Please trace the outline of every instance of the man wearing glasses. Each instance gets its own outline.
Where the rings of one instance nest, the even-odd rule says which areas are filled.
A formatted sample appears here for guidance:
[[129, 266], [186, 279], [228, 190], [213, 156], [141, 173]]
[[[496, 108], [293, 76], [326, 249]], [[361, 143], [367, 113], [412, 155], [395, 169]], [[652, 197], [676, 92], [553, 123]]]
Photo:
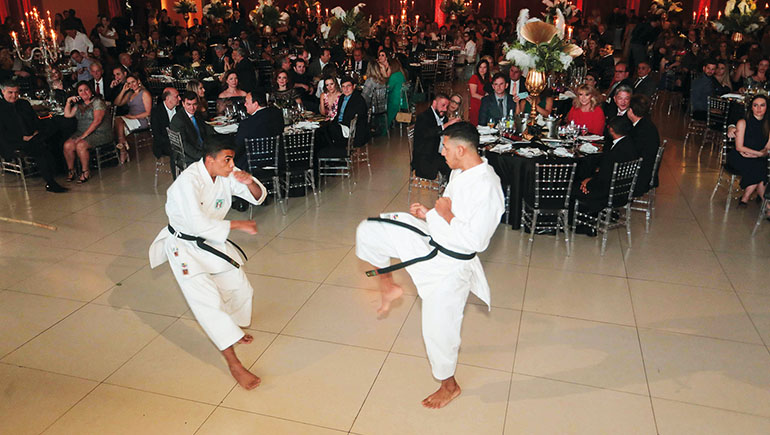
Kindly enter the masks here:
[[621, 62], [615, 65], [615, 66], [613, 79], [608, 90], [606, 94], [608, 103], [612, 100], [617, 90], [620, 85], [625, 85], [633, 88], [633, 83], [629, 77], [629, 69], [627, 63]]

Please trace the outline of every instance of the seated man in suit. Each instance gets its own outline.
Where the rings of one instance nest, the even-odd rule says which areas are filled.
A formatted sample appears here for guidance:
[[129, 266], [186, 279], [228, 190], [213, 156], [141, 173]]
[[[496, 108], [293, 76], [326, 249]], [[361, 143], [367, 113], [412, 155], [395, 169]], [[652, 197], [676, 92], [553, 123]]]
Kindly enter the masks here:
[[341, 81], [342, 94], [338, 101], [338, 115], [335, 121], [327, 124], [318, 130], [317, 135], [320, 136], [319, 157], [325, 157], [340, 156], [346, 152], [351, 122], [356, 115], [357, 117], [356, 130], [354, 140], [354, 147], [364, 146], [369, 139], [368, 111], [366, 102], [360, 92], [355, 90], [355, 86], [352, 77], [346, 76]]
[[419, 56], [425, 52], [426, 46], [420, 40], [418, 34], [411, 35], [411, 39], [410, 44], [407, 48], [408, 58], [409, 63], [415, 63], [420, 61]]
[[46, 182], [45, 189], [50, 192], [59, 193], [68, 191], [54, 180], [55, 169], [53, 163], [53, 157], [46, 146], [43, 132], [37, 115], [27, 99], [19, 99], [19, 85], [15, 82], [10, 80], [0, 84], [3, 99], [0, 99], [0, 148], [0, 154], [5, 159], [11, 161], [16, 158], [16, 152], [20, 150], [24, 155], [34, 158], [41, 176]]
[[692, 82], [690, 93], [690, 102], [692, 109], [691, 118], [697, 120], [704, 121], [707, 119], [708, 105], [708, 97], [716, 95], [715, 86], [715, 80], [713, 77], [716, 70], [716, 60], [709, 59], [704, 62], [701, 75]]
[[[650, 100], [645, 94], [637, 94], [632, 97], [627, 114], [628, 119], [632, 122], [633, 126], [630, 136], [633, 141], [638, 156], [643, 158], [634, 190], [634, 197], [641, 196], [650, 190], [650, 183], [655, 174], [653, 174], [654, 164], [660, 144], [660, 136], [657, 128], [650, 118]], [[657, 177], [654, 181], [654, 186], [658, 185]]]
[[114, 89], [110, 87], [110, 80], [104, 75], [104, 70], [100, 62], [94, 61], [89, 67], [92, 79], [88, 81], [94, 91], [95, 94], [101, 96], [104, 101], [113, 101], [117, 94], [118, 93], [114, 93]]
[[[604, 151], [598, 168], [592, 176], [584, 179], [579, 184], [575, 196], [582, 204], [581, 211], [587, 213], [597, 213], [606, 206], [615, 162], [622, 163], [639, 158], [633, 140], [629, 137], [633, 126], [627, 117], [618, 117], [612, 120], [608, 128], [612, 140], [604, 144]], [[578, 226], [576, 232], [592, 236], [596, 235], [595, 231], [586, 227]]]
[[625, 86], [632, 87], [633, 83], [629, 77], [630, 72], [627, 64], [623, 62], [620, 62], [614, 66], [614, 73], [612, 81], [606, 93], [607, 98], [605, 99], [608, 103], [614, 98], [615, 94], [620, 88], [621, 86]]
[[169, 125], [172, 130], [180, 133], [184, 147], [186, 163], [190, 164], [203, 158], [205, 152], [204, 141], [215, 138], [216, 134], [212, 127], [206, 124], [202, 114], [197, 110], [198, 106], [198, 95], [194, 92], [190, 91], [186, 91], [182, 98], [182, 106], [183, 110], [177, 110]]
[[417, 115], [414, 131], [413, 152], [411, 166], [415, 171], [416, 176], [427, 179], [435, 179], [440, 171], [445, 177], [449, 176], [450, 170], [444, 158], [441, 154], [441, 143], [442, 133], [445, 128], [459, 121], [459, 117], [447, 120], [446, 115], [449, 103], [449, 98], [446, 94], [438, 93], [429, 108]]
[[234, 64], [232, 68], [235, 70], [237, 76], [240, 89], [248, 92], [257, 90], [257, 81], [255, 68], [252, 62], [248, 59], [246, 50], [242, 47], [233, 51], [232, 56]]
[[247, 170], [248, 166], [245, 144], [245, 139], [250, 138], [261, 138], [277, 136], [283, 134], [284, 122], [282, 112], [276, 107], [272, 105], [268, 105], [265, 93], [257, 92], [248, 92], [245, 98], [245, 107], [249, 116], [239, 123], [238, 130], [235, 139], [235, 163], [237, 167]]
[[526, 85], [526, 80], [522, 73], [522, 70], [517, 66], [512, 64], [508, 72], [509, 76], [509, 80], [508, 93], [513, 97], [515, 102], [518, 104], [519, 94], [527, 92]]
[[622, 85], [618, 87], [618, 88], [611, 102], [603, 104], [603, 109], [606, 119], [605, 126], [605, 139], [608, 143], [611, 139], [608, 129], [609, 125], [614, 119], [619, 118], [627, 119], [627, 113], [632, 95], [632, 90], [630, 86]]
[[[180, 97], [178, 91], [172, 87], [167, 87], [163, 91], [160, 97], [159, 103], [152, 107], [151, 112], [151, 129], [153, 137], [152, 149], [154, 156], [158, 159], [163, 156], [170, 156], [172, 159], [171, 167], [173, 167], [173, 157], [167, 131], [171, 121], [179, 110]], [[175, 176], [175, 170], [171, 173]]]
[[637, 77], [633, 85], [633, 90], [634, 94], [643, 94], [647, 96], [651, 96], [656, 92], [658, 85], [658, 81], [656, 80], [650, 75], [651, 67], [648, 61], [641, 61], [637, 66]]
[[368, 61], [364, 57], [363, 49], [359, 48], [355, 48], [353, 52], [352, 72], [356, 73], [360, 76], [362, 76], [366, 73], [366, 69], [368, 65]]
[[494, 92], [482, 98], [479, 113], [478, 125], [486, 125], [490, 122], [496, 123], [505, 117], [511, 111], [515, 112], [516, 108], [514, 98], [506, 92], [508, 85], [508, 81], [503, 73], [496, 73], [492, 79], [492, 87]]

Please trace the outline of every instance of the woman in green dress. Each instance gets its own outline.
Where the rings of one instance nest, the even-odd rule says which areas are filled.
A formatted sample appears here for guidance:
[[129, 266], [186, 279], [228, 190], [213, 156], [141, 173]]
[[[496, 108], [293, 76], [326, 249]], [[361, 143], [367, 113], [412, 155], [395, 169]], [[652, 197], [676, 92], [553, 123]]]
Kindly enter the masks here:
[[406, 74], [400, 62], [394, 58], [390, 58], [389, 62], [391, 74], [388, 80], [388, 92], [387, 115], [387, 129], [391, 126], [398, 112], [402, 109], [409, 109], [406, 107], [405, 101], [402, 101], [402, 87], [406, 80]]

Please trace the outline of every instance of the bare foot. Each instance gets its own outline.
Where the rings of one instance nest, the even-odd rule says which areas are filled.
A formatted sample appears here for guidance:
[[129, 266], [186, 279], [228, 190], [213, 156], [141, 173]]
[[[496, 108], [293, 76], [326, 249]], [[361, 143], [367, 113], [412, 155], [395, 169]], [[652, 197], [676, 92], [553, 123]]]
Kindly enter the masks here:
[[245, 334], [237, 343], [238, 344], [250, 344], [253, 340], [253, 336], [249, 334]]
[[239, 364], [240, 365], [233, 365], [229, 366], [230, 371], [232, 375], [236, 380], [243, 388], [247, 390], [251, 390], [255, 388], [260, 385], [261, 379], [250, 372], [246, 368]]
[[461, 390], [458, 384], [455, 382], [454, 377], [442, 381], [441, 387], [435, 392], [422, 401], [422, 405], [427, 408], [438, 409], [443, 407], [461, 394]]
[[401, 297], [403, 293], [403, 289], [399, 286], [395, 284], [390, 284], [385, 288], [381, 290], [381, 294], [382, 302], [380, 307], [377, 311], [378, 315], [383, 316], [389, 312], [391, 304], [393, 301]]

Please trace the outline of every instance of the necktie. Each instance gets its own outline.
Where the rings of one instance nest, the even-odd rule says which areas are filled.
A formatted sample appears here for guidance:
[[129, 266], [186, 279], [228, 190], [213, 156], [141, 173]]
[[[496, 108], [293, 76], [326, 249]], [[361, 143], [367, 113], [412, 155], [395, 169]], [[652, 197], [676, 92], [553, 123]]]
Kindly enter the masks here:
[[638, 85], [642, 82], [643, 78], [638, 78], [635, 84], [634, 83], [634, 88], [638, 87]]
[[100, 87], [98, 82], [99, 81], [95, 82], [95, 93], [99, 95], [101, 95]]
[[199, 144], [201, 144], [203, 143], [203, 139], [196, 119], [194, 116], [191, 116], [190, 118], [196, 130], [197, 136], [198, 134]]
[[500, 111], [500, 113], [504, 115], [505, 111], [504, 110], [503, 99], [498, 99], [498, 104]]

